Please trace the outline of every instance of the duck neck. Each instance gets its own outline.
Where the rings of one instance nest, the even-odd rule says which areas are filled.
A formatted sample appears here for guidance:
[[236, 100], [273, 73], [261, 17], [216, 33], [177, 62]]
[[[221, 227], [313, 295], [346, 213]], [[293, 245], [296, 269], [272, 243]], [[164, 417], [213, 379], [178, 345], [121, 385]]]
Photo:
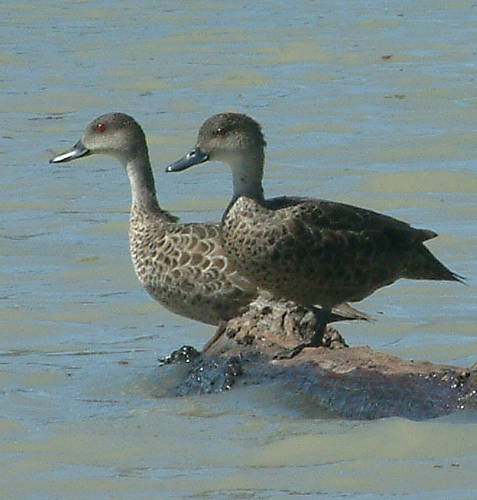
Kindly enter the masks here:
[[241, 155], [231, 161], [230, 162], [233, 178], [233, 187], [234, 199], [242, 196], [246, 196], [260, 202], [264, 202], [264, 196], [262, 184], [263, 175], [264, 159], [263, 151], [255, 153], [250, 153], [246, 155]]
[[136, 208], [141, 209], [146, 212], [156, 212], [161, 211], [157, 200], [153, 174], [150, 163], [147, 146], [144, 146], [144, 149], [140, 151], [134, 156], [123, 162], [130, 182], [132, 198], [132, 209]]

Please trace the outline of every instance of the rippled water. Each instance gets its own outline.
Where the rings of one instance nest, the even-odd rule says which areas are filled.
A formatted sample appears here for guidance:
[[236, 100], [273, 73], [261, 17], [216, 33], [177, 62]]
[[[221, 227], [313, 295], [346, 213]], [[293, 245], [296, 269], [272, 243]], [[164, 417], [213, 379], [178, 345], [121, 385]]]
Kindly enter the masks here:
[[465, 414], [419, 423], [396, 419], [368, 422], [346, 422], [317, 413], [296, 395], [271, 388], [253, 387], [210, 396], [179, 398], [161, 397], [166, 391], [163, 371], [157, 371], [157, 358], [186, 343], [200, 347], [212, 333], [212, 328], [171, 314], [150, 300], [137, 283], [128, 258], [127, 228], [129, 187], [121, 167], [111, 158], [95, 157], [60, 167], [47, 164], [52, 154], [73, 145], [90, 119], [110, 110], [128, 112], [145, 126], [162, 204], [188, 221], [218, 219], [231, 192], [230, 173], [221, 165], [211, 165], [181, 176], [165, 175], [162, 167], [188, 150], [202, 121], [214, 112], [233, 110], [249, 113], [262, 123], [269, 145], [265, 187], [268, 197], [286, 193], [342, 200], [382, 211], [440, 233], [428, 246], [455, 271], [468, 277], [468, 286], [403, 281], [368, 298], [358, 306], [379, 318], [374, 324], [344, 325], [339, 329], [352, 345], [361, 343], [405, 357], [469, 366], [477, 360], [476, 291], [477, 202], [476, 131], [477, 7], [475, 2], [390, 1], [377, 4], [361, 1], [232, 2], [204, 1], [123, 2], [99, 1], [54, 2], [46, 1], [2, 5], [0, 54], [1, 156], [0, 237], [0, 498], [321, 498], [476, 498], [477, 428], [475, 415]]

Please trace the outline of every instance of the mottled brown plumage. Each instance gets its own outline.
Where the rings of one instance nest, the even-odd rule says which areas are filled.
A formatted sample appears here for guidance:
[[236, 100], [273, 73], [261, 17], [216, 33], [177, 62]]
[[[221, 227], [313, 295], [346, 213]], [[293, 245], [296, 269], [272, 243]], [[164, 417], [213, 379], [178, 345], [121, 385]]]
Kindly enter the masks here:
[[221, 321], [227, 320], [233, 317], [256, 296], [256, 288], [231, 267], [230, 259], [225, 255], [219, 237], [219, 225], [215, 223], [185, 224], [165, 221], [165, 212], [160, 218], [153, 216], [138, 207], [134, 207], [131, 211], [129, 233], [131, 257], [137, 277], [143, 286], [153, 298], [173, 312], [205, 323], [217, 325]]
[[111, 113], [99, 117], [88, 125], [82, 139], [69, 151], [52, 159], [53, 163], [68, 161], [94, 153], [109, 154], [119, 159], [125, 168], [131, 183], [132, 198], [129, 233], [131, 259], [138, 279], [151, 296], [167, 308], [175, 313], [210, 324], [217, 324], [234, 316], [256, 296], [256, 287], [243, 277], [233, 268], [221, 245], [219, 237], [219, 223], [180, 224], [176, 217], [161, 209], [157, 201], [145, 136], [139, 124], [130, 116], [120, 113]]
[[405, 223], [374, 212], [343, 204], [321, 200], [294, 201], [290, 207], [274, 210], [270, 210], [251, 198], [243, 196], [234, 201], [229, 207], [223, 218], [223, 238], [225, 248], [240, 271], [260, 287], [267, 289], [274, 294], [305, 305], [318, 304], [327, 309], [343, 301], [360, 301], [383, 286], [389, 285], [400, 278], [440, 280], [459, 280], [458, 276], [451, 272], [432, 255], [422, 242], [437, 235], [431, 231], [415, 229]]
[[323, 200], [286, 197], [264, 200], [261, 185], [265, 142], [259, 124], [247, 116], [234, 113], [223, 113], [209, 118], [200, 129], [196, 148], [193, 152], [169, 167], [169, 171], [181, 170], [208, 160], [219, 160], [230, 164], [233, 174], [234, 196], [223, 216], [222, 233], [224, 247], [239, 271], [259, 287], [268, 290], [273, 294], [306, 305], [320, 304], [326, 312], [340, 302], [361, 300], [383, 286], [389, 285], [400, 278], [459, 281], [461, 277], [449, 270], [432, 255], [423, 242], [438, 235], [432, 231], [412, 228], [409, 224], [375, 212], [346, 204]]
[[[125, 168], [131, 187], [132, 199], [129, 230], [130, 252], [135, 272], [140, 282], [153, 298], [175, 313], [206, 323], [215, 325], [236, 315], [257, 296], [257, 289], [232, 266], [230, 259], [225, 253], [219, 237], [220, 223], [179, 223], [177, 218], [159, 207], [157, 199], [145, 135], [138, 123], [130, 116], [120, 113], [111, 113], [99, 117], [88, 125], [81, 140], [70, 150], [52, 159], [52, 163], [66, 162], [95, 153], [107, 154], [118, 158]], [[334, 316], [333, 320], [348, 319], [366, 319], [365, 315], [345, 305]]]

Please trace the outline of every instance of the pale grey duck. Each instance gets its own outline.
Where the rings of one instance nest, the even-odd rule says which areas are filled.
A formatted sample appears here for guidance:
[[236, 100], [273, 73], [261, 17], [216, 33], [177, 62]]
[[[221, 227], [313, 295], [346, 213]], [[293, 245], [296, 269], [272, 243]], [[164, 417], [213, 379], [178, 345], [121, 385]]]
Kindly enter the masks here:
[[[381, 288], [401, 278], [458, 281], [464, 279], [445, 267], [422, 243], [438, 235], [433, 231], [413, 228], [409, 224], [373, 211], [337, 202], [309, 198], [283, 197], [268, 200], [264, 198], [261, 182], [263, 174], [265, 141], [260, 125], [246, 114], [223, 113], [212, 116], [201, 126], [195, 148], [181, 159], [167, 167], [166, 171], [180, 171], [208, 160], [229, 163], [233, 177], [233, 197], [222, 218], [222, 238], [225, 249], [239, 271], [259, 287], [267, 290], [277, 297], [282, 297], [307, 306], [318, 304], [328, 313], [334, 305], [346, 301], [359, 301]], [[309, 345], [318, 345], [321, 339], [318, 332]], [[327, 317], [324, 313], [322, 329], [326, 327]]]
[[[50, 163], [66, 162], [97, 153], [110, 155], [118, 159], [124, 166], [130, 182], [132, 197], [129, 230], [130, 252], [135, 272], [142, 285], [153, 298], [173, 312], [202, 322], [215, 325], [237, 315], [243, 307], [256, 297], [257, 288], [233, 268], [221, 245], [219, 234], [220, 225], [216, 223], [179, 223], [177, 218], [161, 208], [158, 203], [145, 135], [139, 124], [131, 117], [122, 113], [110, 113], [98, 117], [88, 125], [81, 139], [70, 150], [51, 159]], [[367, 319], [365, 315], [344, 304], [334, 316], [334, 320], [347, 319]]]

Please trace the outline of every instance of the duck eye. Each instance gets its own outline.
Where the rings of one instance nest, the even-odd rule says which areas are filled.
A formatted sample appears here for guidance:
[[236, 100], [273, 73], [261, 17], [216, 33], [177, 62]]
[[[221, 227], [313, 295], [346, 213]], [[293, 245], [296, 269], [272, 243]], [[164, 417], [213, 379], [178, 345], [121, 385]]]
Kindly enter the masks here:
[[216, 131], [216, 135], [220, 135], [222, 136], [226, 134], [227, 133], [227, 129], [226, 128], [219, 127]]
[[103, 123], [101, 122], [96, 125], [96, 130], [100, 132], [104, 132], [106, 129], [106, 125]]

